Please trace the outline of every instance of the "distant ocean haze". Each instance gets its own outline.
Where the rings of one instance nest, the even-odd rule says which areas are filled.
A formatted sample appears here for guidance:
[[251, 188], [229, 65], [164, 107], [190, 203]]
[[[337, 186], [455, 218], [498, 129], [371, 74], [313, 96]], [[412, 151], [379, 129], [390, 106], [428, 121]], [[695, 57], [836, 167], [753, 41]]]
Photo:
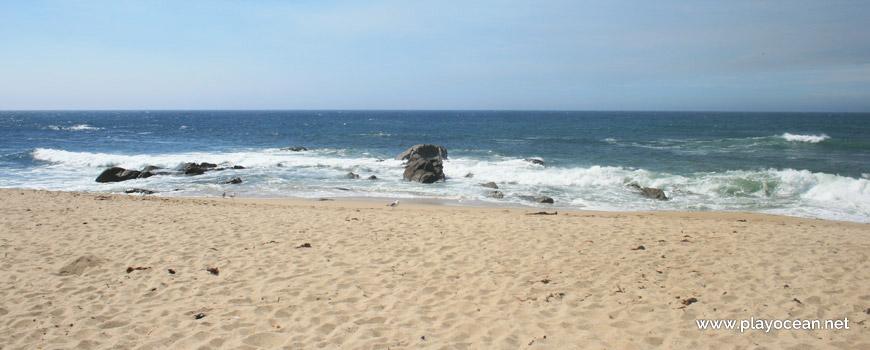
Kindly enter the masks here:
[[[14, 112], [0, 112], [0, 187], [115, 193], [134, 187], [152, 190], [166, 196], [218, 196], [230, 190], [240, 197], [281, 198], [434, 198], [479, 205], [627, 211], [648, 210], [750, 211], [870, 223], [870, 114], [659, 112], [463, 111], [186, 111]], [[446, 147], [450, 156], [444, 163], [445, 183], [421, 184], [402, 181], [403, 165], [394, 157], [412, 145], [429, 142]], [[241, 165], [246, 169], [231, 169], [194, 176], [157, 176], [114, 183], [96, 183], [95, 178], [109, 166], [139, 169], [150, 165], [172, 170], [187, 162], [211, 162], [223, 167]], [[645, 198], [630, 184], [663, 189], [670, 199], [666, 202]], [[537, 204], [520, 196], [550, 196], [555, 204]], [[491, 189], [479, 184], [495, 181], [505, 198], [493, 198]], [[308, 151], [281, 150], [293, 146], [305, 146]], [[241, 184], [224, 184], [236, 176], [244, 180]], [[526, 161], [528, 157], [543, 160], [543, 166]], [[360, 175], [360, 180], [345, 177], [349, 171]]]

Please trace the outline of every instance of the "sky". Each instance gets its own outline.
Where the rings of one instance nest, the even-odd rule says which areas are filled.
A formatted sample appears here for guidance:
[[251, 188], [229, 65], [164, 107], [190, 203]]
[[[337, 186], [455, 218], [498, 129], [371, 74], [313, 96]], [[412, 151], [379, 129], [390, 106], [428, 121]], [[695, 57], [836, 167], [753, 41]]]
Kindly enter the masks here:
[[870, 112], [870, 1], [742, 1], [302, 1], [170, 1], [0, 0], [0, 110], [107, 109], [230, 109], [583, 110], [792, 111]]

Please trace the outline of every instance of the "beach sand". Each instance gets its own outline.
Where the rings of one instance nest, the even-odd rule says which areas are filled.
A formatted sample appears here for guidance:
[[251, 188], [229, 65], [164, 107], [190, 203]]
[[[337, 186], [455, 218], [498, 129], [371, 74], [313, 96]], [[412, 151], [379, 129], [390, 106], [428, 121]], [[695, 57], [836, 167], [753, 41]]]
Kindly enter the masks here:
[[[870, 262], [870, 225], [746, 213], [661, 212], [643, 213], [561, 212], [556, 215], [526, 215], [540, 210], [463, 207], [404, 203], [393, 209], [386, 202], [169, 198], [2, 189], [0, 195], [0, 349], [200, 349], [223, 348], [501, 349], [775, 348], [870, 348]], [[696, 319], [751, 319], [849, 320], [849, 330], [699, 330]]]

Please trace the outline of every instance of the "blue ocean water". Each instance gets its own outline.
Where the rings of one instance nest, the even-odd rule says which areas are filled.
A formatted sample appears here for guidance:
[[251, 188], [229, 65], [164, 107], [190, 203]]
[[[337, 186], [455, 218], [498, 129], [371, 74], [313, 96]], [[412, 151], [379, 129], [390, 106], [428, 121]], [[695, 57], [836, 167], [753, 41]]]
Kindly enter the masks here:
[[[166, 196], [218, 196], [228, 190], [240, 197], [433, 198], [488, 205], [525, 205], [586, 210], [685, 210], [750, 211], [870, 223], [870, 114], [804, 113], [482, 111], [72, 111], [68, 112], [0, 111], [0, 187], [115, 193], [133, 187], [150, 189]], [[411, 145], [431, 142], [446, 147], [450, 155], [444, 166], [447, 182], [427, 185], [402, 181], [402, 163], [392, 159]], [[208, 162], [226, 165], [243, 165], [248, 169], [211, 172], [197, 176], [162, 176], [105, 184], [93, 181], [107, 167], [141, 168], [151, 165], [172, 169], [185, 162]], [[664, 189], [671, 201], [646, 200], [625, 184], [630, 183]], [[529, 203], [519, 195], [546, 195], [556, 199], [553, 205]], [[506, 197], [497, 200], [480, 183], [495, 181]], [[296, 153], [280, 148], [302, 145], [310, 150]], [[245, 181], [238, 185], [219, 184], [237, 176]], [[543, 159], [545, 167], [526, 162], [525, 158]], [[346, 179], [346, 172], [359, 173], [364, 179]], [[380, 180], [364, 180], [374, 174]]]

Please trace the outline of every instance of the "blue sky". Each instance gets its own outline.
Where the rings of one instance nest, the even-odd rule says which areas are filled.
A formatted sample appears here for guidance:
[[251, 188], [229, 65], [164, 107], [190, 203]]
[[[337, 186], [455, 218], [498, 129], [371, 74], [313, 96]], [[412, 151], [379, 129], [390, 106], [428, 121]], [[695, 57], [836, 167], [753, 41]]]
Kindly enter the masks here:
[[428, 1], [0, 1], [0, 109], [478, 109], [802, 111], [870, 111], [870, 1], [854, 1]]

